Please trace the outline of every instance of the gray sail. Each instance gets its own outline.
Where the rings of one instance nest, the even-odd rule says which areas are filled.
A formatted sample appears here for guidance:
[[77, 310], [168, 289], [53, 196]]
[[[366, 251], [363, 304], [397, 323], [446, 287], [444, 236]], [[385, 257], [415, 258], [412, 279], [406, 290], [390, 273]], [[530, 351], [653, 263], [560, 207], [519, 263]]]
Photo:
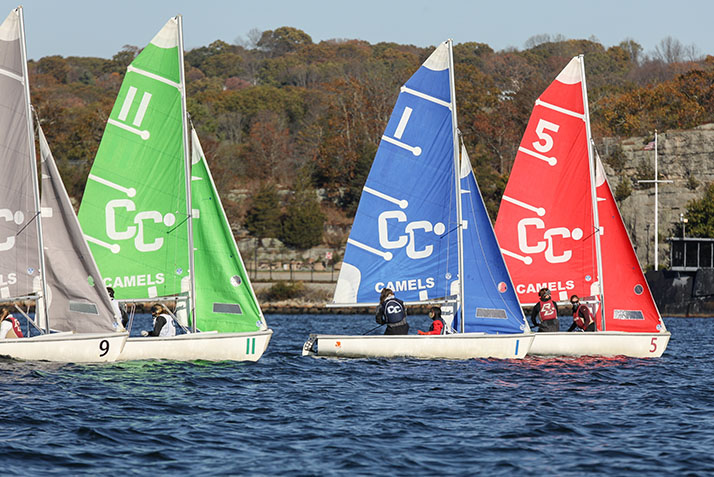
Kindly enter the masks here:
[[48, 290], [48, 309], [52, 328], [62, 331], [91, 332], [114, 331], [117, 320], [113, 313], [110, 299], [84, 236], [41, 127], [38, 124], [42, 172], [42, 195], [41, 202], [45, 257], [46, 278]]
[[38, 234], [31, 162], [34, 158], [31, 151], [32, 138], [30, 132], [23, 68], [20, 12], [15, 8], [0, 26], [0, 252], [0, 299], [25, 296], [40, 288]]

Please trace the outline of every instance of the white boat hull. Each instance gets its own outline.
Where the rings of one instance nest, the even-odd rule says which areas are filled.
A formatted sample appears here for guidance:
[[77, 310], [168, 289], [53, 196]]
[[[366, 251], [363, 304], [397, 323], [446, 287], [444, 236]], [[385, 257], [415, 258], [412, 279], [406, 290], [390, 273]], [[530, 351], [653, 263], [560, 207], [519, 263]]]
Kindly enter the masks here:
[[16, 338], [0, 340], [0, 356], [23, 360], [36, 360], [73, 363], [111, 362], [116, 360], [119, 355], [128, 336], [128, 333], [84, 333], [62, 332], [26, 338]]
[[465, 333], [463, 334], [437, 335], [390, 335], [368, 336], [333, 335], [311, 335], [303, 347], [303, 356], [362, 358], [382, 357], [386, 358], [405, 357], [427, 359], [462, 359], [485, 358], [522, 359], [528, 351], [533, 341], [534, 333], [496, 335], [481, 333]]
[[643, 358], [648, 357], [660, 357], [667, 347], [671, 334], [667, 332], [646, 333], [614, 332], [606, 331], [604, 332], [569, 332], [535, 333], [535, 338], [528, 354], [535, 356], [622, 356]]
[[272, 335], [273, 331], [269, 329], [264, 331], [241, 333], [200, 332], [169, 337], [132, 337], [127, 340], [122, 351], [117, 360], [122, 361], [158, 359], [187, 361], [196, 360], [222, 361], [226, 360], [239, 361], [257, 361], [265, 351]]

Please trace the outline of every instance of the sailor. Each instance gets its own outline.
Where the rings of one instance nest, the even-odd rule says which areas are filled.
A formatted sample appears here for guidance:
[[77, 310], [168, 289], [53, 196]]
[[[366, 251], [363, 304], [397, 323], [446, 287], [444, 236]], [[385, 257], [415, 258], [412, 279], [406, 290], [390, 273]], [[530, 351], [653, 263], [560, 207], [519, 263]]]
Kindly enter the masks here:
[[419, 330], [417, 331], [419, 335], [438, 335], [446, 333], [446, 324], [441, 315], [441, 308], [436, 306], [430, 309], [429, 313], [429, 317], [432, 319], [432, 323], [430, 327], [429, 331], [423, 331]]
[[395, 298], [392, 290], [388, 288], [384, 288], [381, 292], [380, 297], [380, 304], [377, 310], [376, 317], [377, 324], [387, 324], [384, 335], [404, 335], [408, 334], [409, 326], [406, 319], [406, 311], [402, 300]]
[[[540, 301], [534, 306], [530, 316], [534, 327], [539, 327], [539, 332], [555, 332], [559, 331], [558, 311], [556, 303], [551, 298], [551, 291], [547, 288], [541, 288], [539, 292]], [[537, 322], [537, 317], [540, 317], [540, 323]]]
[[[114, 296], [115, 294], [113, 287], [107, 287], [106, 289], [110, 297], [111, 306], [114, 313], [115, 319], [116, 324], [118, 329], [125, 328], [128, 324], [128, 316], [124, 305], [115, 300]], [[119, 323], [122, 323], [120, 328]]]
[[24, 336], [21, 330], [19, 321], [9, 313], [9, 308], [3, 307], [0, 311], [0, 339], [22, 338]]
[[146, 336], [171, 337], [176, 336], [176, 327], [173, 319], [166, 311], [163, 306], [164, 305], [156, 304], [151, 307], [151, 313], [154, 318], [153, 322], [154, 328], [150, 333], [145, 330], [141, 330], [141, 335]]
[[573, 322], [567, 332], [575, 331], [576, 327], [581, 329], [582, 331], [591, 332], [597, 331], [596, 324], [589, 309], [586, 305], [580, 303], [578, 295], [571, 295], [570, 300], [573, 307]]

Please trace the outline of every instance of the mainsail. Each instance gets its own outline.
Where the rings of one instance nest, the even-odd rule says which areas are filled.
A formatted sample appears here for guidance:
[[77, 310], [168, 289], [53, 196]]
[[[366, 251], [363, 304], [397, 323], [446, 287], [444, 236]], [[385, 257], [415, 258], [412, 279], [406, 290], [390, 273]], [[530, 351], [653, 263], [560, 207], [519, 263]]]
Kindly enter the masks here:
[[[455, 122], [449, 41], [439, 46], [402, 88], [365, 185], [347, 246], [343, 264], [335, 291], [334, 303], [377, 303], [381, 289], [390, 287], [402, 300], [424, 302], [442, 298], [459, 303], [464, 309], [453, 322], [459, 332], [520, 333], [527, 328], [466, 152], [462, 146], [459, 172], [454, 169]], [[459, 252], [458, 210], [461, 206], [463, 251]], [[463, 283], [459, 283], [459, 258], [463, 261]]]
[[193, 213], [193, 225], [196, 289], [196, 315], [200, 320], [201, 331], [238, 332], [245, 332], [268, 329], [251, 285], [209, 169], [197, 133], [191, 128], [192, 156], [191, 189]]
[[582, 88], [580, 57], [572, 59], [555, 80], [536, 101], [532, 114], [520, 144], [494, 227], [521, 304], [538, 302], [538, 289], [545, 287], [550, 288], [554, 298], [567, 301], [573, 293], [582, 297], [600, 295], [596, 263], [595, 238], [588, 155], [588, 144]]
[[[590, 145], [583, 60], [582, 56], [573, 58], [555, 80], [536, 101], [530, 120], [520, 145], [500, 207], [495, 229], [521, 303], [536, 303], [538, 290], [543, 287], [550, 288], [556, 300], [567, 301], [573, 293], [595, 301], [598, 330], [644, 332], [664, 331], [664, 327], [633, 249], [599, 160], [595, 160], [598, 169], [591, 172], [589, 149]], [[603, 264], [598, 268], [597, 248], [598, 228]], [[597, 200], [597, 211], [592, 210]]]
[[177, 294], [189, 290], [189, 260], [184, 159], [184, 117], [182, 94], [178, 19], [172, 18], [133, 61], [128, 68], [115, 104], [110, 116], [88, 179], [79, 213], [80, 222], [106, 284], [114, 288], [118, 299], [143, 299]]
[[450, 295], [458, 277], [457, 243], [454, 181], [452, 104], [449, 79], [449, 51], [447, 43], [442, 43], [402, 88], [380, 144], [363, 191], [347, 245], [334, 296], [335, 304], [377, 303], [382, 287], [392, 288], [404, 301], [424, 301]]
[[81, 229], [68, 195], [65, 189], [41, 127], [38, 124], [42, 171], [42, 214], [44, 237], [46, 278], [48, 293], [48, 310], [51, 321], [52, 328], [61, 331], [92, 332], [114, 331], [114, 317], [109, 297]]
[[39, 226], [37, 207], [35, 201], [36, 180], [33, 176], [34, 140], [29, 114], [29, 110], [23, 50], [24, 46], [21, 36], [21, 13], [19, 8], [12, 11], [0, 26], [0, 172], [0, 258], [0, 299], [26, 296], [40, 289], [40, 262], [38, 242]]

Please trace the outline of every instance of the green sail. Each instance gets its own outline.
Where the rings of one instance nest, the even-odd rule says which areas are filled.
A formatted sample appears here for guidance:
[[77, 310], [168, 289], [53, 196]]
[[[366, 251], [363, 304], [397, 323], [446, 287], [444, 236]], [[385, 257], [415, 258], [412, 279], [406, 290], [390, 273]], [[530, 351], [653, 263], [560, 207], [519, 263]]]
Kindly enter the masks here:
[[197, 325], [202, 331], [237, 332], [249, 332], [267, 328], [252, 288], [207, 164], [196, 132], [192, 128], [192, 173], [191, 190], [193, 215], [194, 258], [196, 297], [195, 303], [196, 309]]
[[119, 299], [142, 299], [176, 294], [189, 289], [188, 242], [183, 139], [183, 123], [185, 116], [182, 109], [178, 21], [173, 17], [129, 66], [113, 109], [111, 113], [87, 182], [79, 213], [80, 223], [107, 286], [112, 286]]

